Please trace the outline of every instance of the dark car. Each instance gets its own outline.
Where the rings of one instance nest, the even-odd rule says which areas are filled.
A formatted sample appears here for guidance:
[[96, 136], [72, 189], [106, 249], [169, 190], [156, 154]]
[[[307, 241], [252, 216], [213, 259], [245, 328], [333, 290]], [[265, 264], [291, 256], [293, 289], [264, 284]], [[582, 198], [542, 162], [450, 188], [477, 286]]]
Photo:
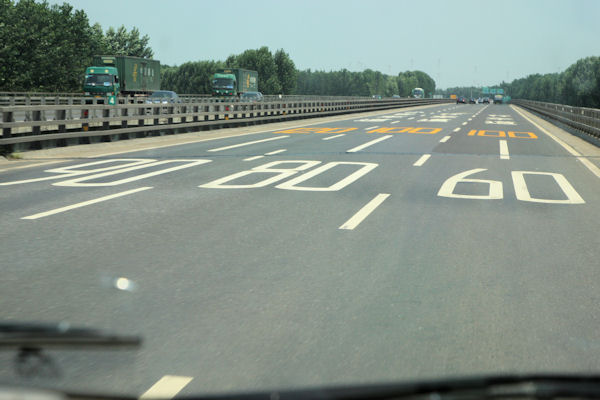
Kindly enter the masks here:
[[176, 93], [172, 91], [154, 91], [146, 100], [146, 104], [160, 104], [177, 103], [181, 103], [182, 101]]
[[469, 104], [475, 104], [477, 103], [475, 99], [474, 98], [470, 98], [469, 100]]
[[465, 98], [461, 96], [462, 97], [458, 97], [457, 100], [457, 104], [462, 103], [462, 104], [466, 104], [466, 100]]
[[490, 103], [490, 99], [488, 97], [484, 97], [486, 98], [483, 98], [482, 103], [484, 104], [488, 104]]
[[263, 96], [262, 93], [258, 92], [245, 92], [247, 93], [243, 93], [240, 97], [240, 101], [243, 102], [259, 102], [263, 100]]

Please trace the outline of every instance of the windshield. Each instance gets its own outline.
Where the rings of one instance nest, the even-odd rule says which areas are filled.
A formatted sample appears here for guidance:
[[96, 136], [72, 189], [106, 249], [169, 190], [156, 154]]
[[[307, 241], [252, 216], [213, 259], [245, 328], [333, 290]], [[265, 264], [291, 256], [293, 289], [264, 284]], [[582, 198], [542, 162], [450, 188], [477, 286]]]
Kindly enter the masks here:
[[[0, 396], [5, 385], [97, 394], [96, 400], [126, 395], [129, 400], [186, 400], [266, 392], [267, 400], [285, 400], [279, 391], [339, 387], [343, 398], [360, 400], [351, 386], [542, 374], [600, 377], [600, 5], [600, 0], [434, 0], [178, 1], [0, 0]], [[484, 397], [518, 398], [516, 385], [491, 389]], [[454, 398], [441, 390], [416, 399]], [[45, 400], [6, 395], [1, 400]], [[536, 393], [527, 381], [518, 387]]]
[[224, 78], [217, 78], [212, 81], [214, 87], [223, 88], [233, 89], [234, 85], [234, 81], [232, 79]]
[[108, 85], [112, 85], [114, 81], [114, 77], [112, 75], [104, 74], [92, 74], [90, 75], [86, 75], [85, 78], [85, 85], [96, 86]]

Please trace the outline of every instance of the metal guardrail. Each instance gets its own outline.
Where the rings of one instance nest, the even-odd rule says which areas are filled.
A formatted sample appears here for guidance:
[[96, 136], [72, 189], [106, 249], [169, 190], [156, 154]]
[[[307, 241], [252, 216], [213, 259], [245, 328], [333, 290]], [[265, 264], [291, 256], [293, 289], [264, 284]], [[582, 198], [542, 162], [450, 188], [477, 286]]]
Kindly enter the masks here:
[[600, 138], [600, 109], [577, 107], [559, 104], [527, 100], [512, 100], [512, 103], [533, 111], [543, 115], [594, 136]]
[[[0, 106], [29, 105], [65, 105], [91, 103], [95, 104], [105, 102], [104, 98], [97, 99], [93, 97], [83, 95], [83, 93], [61, 93], [39, 92], [0, 92]], [[331, 100], [340, 99], [340, 96], [291, 95], [264, 95], [264, 101], [295, 100]], [[234, 99], [230, 99], [200, 94], [180, 94], [179, 97], [183, 103], [211, 103], [227, 101], [231, 101]], [[117, 96], [117, 104], [129, 104], [144, 103], [148, 95], [134, 96]], [[350, 96], [343, 99], [371, 99], [371, 97]]]
[[0, 146], [5, 151], [17, 151], [133, 138], [232, 126], [284, 121], [294, 119], [315, 117], [450, 102], [450, 99], [370, 99], [350, 100], [343, 97], [332, 100], [284, 100], [249, 103], [236, 102], [226, 103], [204, 103], [200, 102], [169, 104], [91, 104], [7, 106], [0, 106], [2, 135], [0, 139]]

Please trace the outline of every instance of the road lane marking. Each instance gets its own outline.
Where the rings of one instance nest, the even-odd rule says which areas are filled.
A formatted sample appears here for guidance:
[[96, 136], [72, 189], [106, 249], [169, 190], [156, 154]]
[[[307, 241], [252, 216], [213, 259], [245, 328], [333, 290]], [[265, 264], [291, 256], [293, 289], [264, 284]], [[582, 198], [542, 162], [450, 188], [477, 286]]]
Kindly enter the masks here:
[[272, 152], [265, 153], [265, 155], [273, 155], [281, 153], [287, 151], [286, 149], [279, 149], [281, 150], [270, 151]]
[[374, 127], [365, 128], [365, 130], [369, 130], [378, 128], [380, 126], [372, 126]]
[[97, 203], [105, 201], [124, 196], [154, 188], [152, 187], [143, 187], [135, 189], [129, 190], [106, 196], [82, 202], [59, 208], [35, 214], [28, 216], [20, 218], [22, 219], [33, 220], [63, 212]]
[[500, 159], [505, 160], [509, 160], [510, 158], [508, 146], [506, 140], [501, 140], [499, 141], [500, 153]]
[[551, 138], [560, 145], [571, 154], [577, 157], [578, 160], [585, 166], [595, 175], [600, 179], [600, 168], [599, 168], [569, 145], [560, 139], [543, 128], [516, 108], [511, 105], [511, 109], [512, 108], [523, 117]]
[[453, 132], [457, 132], [460, 131], [461, 128], [459, 126], [457, 129], [456, 127], [453, 131]]
[[328, 137], [321, 139], [325, 141], [340, 137], [345, 136], [345, 134], [339, 134], [337, 135]]
[[364, 206], [353, 216], [342, 225], [338, 229], [351, 230], [356, 228], [362, 221], [390, 196], [390, 194], [380, 193], [368, 203]]
[[270, 138], [253, 141], [241, 143], [233, 145], [222, 147], [206, 150], [210, 152], [214, 152], [221, 151], [236, 148], [246, 146], [270, 141], [277, 140], [285, 138], [289, 138], [290, 136], [285, 135], [283, 136], [278, 136]]
[[[211, 160], [201, 159], [174, 159], [172, 160], [165, 160], [124, 168], [114, 170], [90, 175], [81, 176], [51, 184], [57, 186], [82, 187], [114, 186], [159, 175], [212, 162]], [[141, 169], [154, 167], [171, 163], [182, 163], [186, 163], [181, 165], [130, 177], [110, 182], [94, 183], [81, 183], [87, 181], [94, 180], [108, 176], [118, 175], [123, 173]]]
[[193, 379], [192, 377], [182, 376], [165, 375], [138, 398], [141, 400], [158, 399], [167, 400], [172, 398], [180, 392]]
[[384, 140], [391, 138], [394, 135], [386, 135], [358, 146], [348, 150], [345, 152], [350, 153], [357, 152], [373, 145]]
[[468, 124], [466, 123], [468, 122], [463, 122], [462, 124], [463, 126]]
[[421, 156], [413, 165], [414, 166], [420, 167], [421, 166], [431, 157], [431, 154], [425, 154]]
[[264, 155], [257, 155], [259, 156], [248, 157], [250, 158], [243, 159], [243, 161], [252, 161], [257, 159], [264, 158]]
[[406, 119], [411, 120], [415, 119], [415, 117], [414, 117], [410, 117]]
[[448, 141], [451, 137], [452, 136], [447, 136], [443, 137], [440, 141], [440, 142], [444, 143]]
[[0, 169], [0, 173], [1, 172], [16, 170], [26, 168], [35, 167], [63, 162], [68, 162], [72, 160], [68, 159], [63, 159], [65, 160], [60, 160], [44, 162], [14, 167], [2, 169]]

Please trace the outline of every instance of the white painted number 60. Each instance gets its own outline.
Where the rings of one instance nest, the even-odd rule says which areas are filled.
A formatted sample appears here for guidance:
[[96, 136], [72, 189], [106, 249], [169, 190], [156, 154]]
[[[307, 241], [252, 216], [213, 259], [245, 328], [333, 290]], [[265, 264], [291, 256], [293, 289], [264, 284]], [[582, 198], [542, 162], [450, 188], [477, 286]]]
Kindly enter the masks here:
[[[474, 179], [465, 179], [467, 176], [488, 170], [486, 169], [479, 168], [466, 171], [453, 176], [446, 180], [441, 187], [437, 196], [453, 198], [474, 199], [503, 199], [503, 189], [501, 181]], [[456, 185], [461, 182], [489, 184], [489, 191], [487, 195], [475, 195], [455, 194], [454, 191]]]
[[[584, 200], [562, 174], [556, 173], [532, 171], [512, 171], [511, 173], [516, 196], [517, 200], [538, 203], [561, 204], [585, 204]], [[470, 175], [485, 171], [486, 169], [479, 168], [466, 171], [455, 175], [447, 179], [442, 185], [437, 195], [441, 197], [471, 199], [503, 199], [503, 194], [502, 183], [499, 181], [475, 179], [464, 179]], [[558, 185], [567, 198], [565, 199], [551, 199], [535, 198], [531, 196], [525, 180], [525, 175], [540, 175], [551, 176]], [[489, 184], [489, 193], [486, 195], [472, 195], [458, 194], [454, 193], [457, 184], [463, 182]]]

